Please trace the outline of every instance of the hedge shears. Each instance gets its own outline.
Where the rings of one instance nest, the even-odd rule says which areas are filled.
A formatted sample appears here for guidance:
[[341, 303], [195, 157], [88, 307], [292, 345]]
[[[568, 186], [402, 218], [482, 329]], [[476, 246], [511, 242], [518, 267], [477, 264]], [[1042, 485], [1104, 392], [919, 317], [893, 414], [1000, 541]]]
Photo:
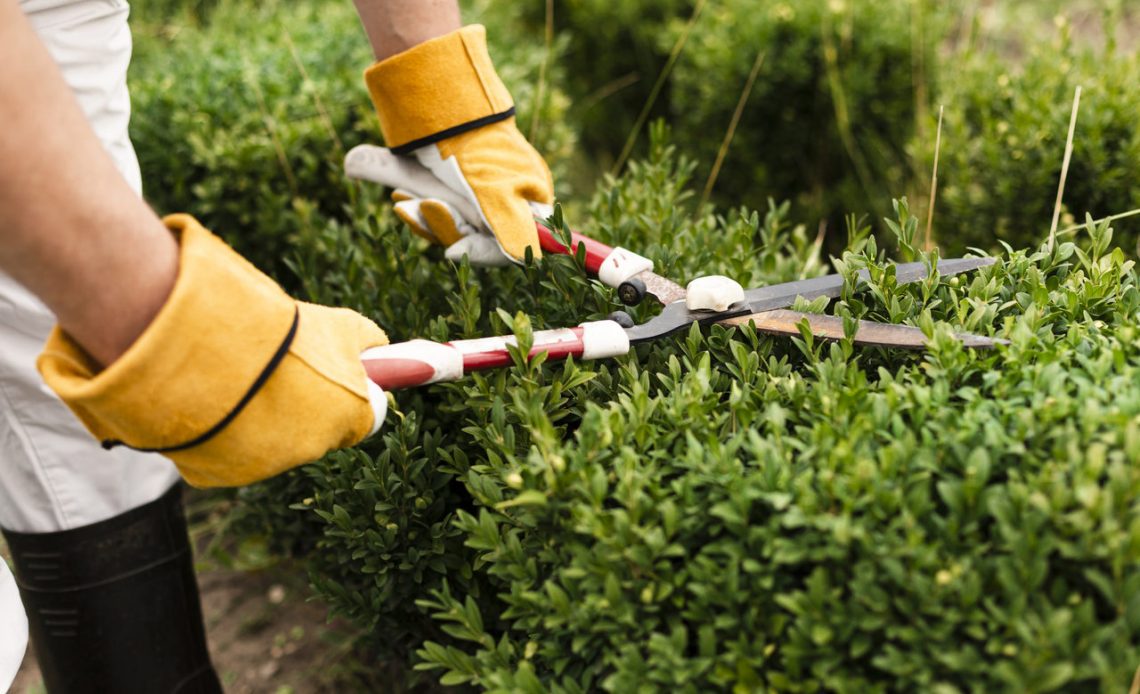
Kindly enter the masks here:
[[[799, 299], [838, 298], [845, 284], [843, 276], [836, 274], [745, 290], [727, 278], [698, 278], [686, 288], [653, 272], [653, 261], [627, 249], [611, 247], [573, 231], [569, 248], [543, 223], [536, 223], [541, 249], [546, 253], [571, 255], [583, 250], [586, 272], [617, 290], [622, 302], [632, 306], [650, 294], [665, 307], [656, 317], [637, 325], [622, 311], [605, 320], [586, 322], [574, 327], [535, 331], [529, 357], [544, 353], [551, 362], [573, 357], [584, 361], [626, 355], [634, 345], [668, 336], [695, 324], [754, 325], [757, 332], [794, 337], [805, 320], [814, 336], [831, 340], [845, 338], [844, 320], [840, 317], [787, 310]], [[513, 335], [439, 342], [417, 339], [369, 349], [361, 356], [369, 378], [387, 391], [457, 380], [472, 372], [509, 366], [513, 363], [508, 348], [518, 345]], [[926, 337], [918, 327], [858, 321], [852, 341], [859, 344], [919, 350], [926, 346]], [[939, 260], [936, 270], [946, 277], [993, 265], [996, 259], [980, 257]], [[925, 263], [915, 262], [894, 265], [898, 285], [920, 281], [929, 275]], [[965, 346], [980, 349], [992, 348], [1003, 341], [967, 333], [954, 334]], [[869, 278], [866, 269], [859, 276]]]

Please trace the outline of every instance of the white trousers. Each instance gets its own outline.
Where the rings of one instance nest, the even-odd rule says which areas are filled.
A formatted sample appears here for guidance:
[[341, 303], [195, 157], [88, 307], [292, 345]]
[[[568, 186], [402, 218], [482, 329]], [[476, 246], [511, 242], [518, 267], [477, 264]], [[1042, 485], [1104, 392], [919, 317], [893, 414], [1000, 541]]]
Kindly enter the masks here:
[[[35, 368], [35, 360], [55, 320], [50, 311], [15, 280], [0, 272], [0, 527], [19, 532], [49, 532], [65, 530], [105, 520], [157, 499], [180, 478], [172, 464], [161, 456], [120, 449], [105, 452], [64, 405], [47, 389]], [[126, 0], [21, 0], [21, 5], [75, 95], [90, 124], [128, 183], [141, 193], [140, 169], [128, 135], [130, 104], [125, 78], [131, 52], [131, 37], [127, 24], [128, 6]], [[22, 658], [28, 634], [14, 581], [0, 559], [0, 691], [5, 691]]]
[[28, 636], [28, 625], [16, 584], [4, 561], [0, 559], [0, 692], [7, 692], [17, 673], [25, 652]]
[[[35, 368], [35, 360], [55, 320], [47, 308], [11, 278], [0, 273], [0, 527], [18, 532], [47, 532], [70, 529], [110, 518], [156, 499], [179, 479], [173, 464], [158, 455], [137, 453], [126, 449], [103, 450], [66, 407], [47, 389]], [[127, 24], [128, 6], [125, 0], [23, 0], [22, 6], [73, 91], [90, 124], [128, 182], [141, 192], [139, 166], [128, 135], [130, 104], [125, 77], [131, 53], [131, 38]]]

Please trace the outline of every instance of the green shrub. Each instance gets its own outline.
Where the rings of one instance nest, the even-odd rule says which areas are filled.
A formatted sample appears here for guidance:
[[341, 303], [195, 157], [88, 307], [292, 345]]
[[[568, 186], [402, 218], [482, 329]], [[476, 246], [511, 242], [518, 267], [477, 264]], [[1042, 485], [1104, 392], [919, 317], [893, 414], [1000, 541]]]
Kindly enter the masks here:
[[[398, 393], [399, 413], [391, 414], [386, 436], [359, 451], [334, 454], [322, 463], [242, 491], [244, 532], [262, 532], [277, 551], [304, 553], [316, 546], [309, 560], [314, 588], [339, 612], [372, 629], [381, 652], [407, 653], [438, 629], [415, 601], [447, 583], [495, 607], [495, 590], [454, 521], [457, 510], [477, 508], [469, 484], [484, 485], [499, 501], [501, 492], [471, 474], [472, 465], [483, 466], [490, 454], [472, 429], [509, 425], [502, 447], [527, 446], [528, 434], [516, 429], [515, 414], [505, 423], [501, 394], [544, 373], [542, 368], [532, 374], [500, 372], [476, 378], [477, 394], [468, 383]], [[308, 299], [350, 306], [371, 315], [397, 340], [421, 335], [441, 340], [501, 333], [509, 329], [489, 306], [503, 306], [535, 317], [535, 328], [556, 327], [602, 317], [615, 307], [612, 291], [586, 281], [574, 259], [557, 258], [519, 273], [453, 268], [396, 225], [358, 221], [350, 225], [331, 224], [299, 269]], [[654, 163], [633, 165], [633, 177], [593, 201], [590, 215], [603, 235], [625, 238], [663, 258], [662, 271], [681, 276], [695, 276], [698, 264], [713, 265], [755, 284], [820, 273], [817, 251], [803, 229], [785, 226], [786, 207], [772, 210], [762, 226], [756, 216], [739, 216], [730, 223], [705, 215], [695, 222], [684, 209], [688, 165], [678, 166], [662, 146]], [[572, 366], [556, 367], [563, 383], [540, 396], [561, 428], [573, 429], [588, 401], [609, 396], [613, 378], [606, 370], [596, 377]], [[700, 252], [681, 256], [668, 252], [676, 238]], [[758, 232], [765, 241], [763, 252], [740, 253]], [[301, 519], [282, 515], [285, 504], [310, 513]], [[353, 217], [365, 221], [364, 204]], [[477, 424], [468, 419], [474, 411], [481, 413]]]
[[[290, 274], [281, 261], [315, 243], [328, 220], [339, 216], [356, 197], [357, 187], [346, 182], [342, 169], [344, 152], [361, 142], [381, 143], [376, 118], [361, 75], [374, 58], [351, 5], [342, 2], [260, 3], [221, 0], [205, 17], [176, 15], [164, 23], [144, 23], [136, 39], [136, 55], [130, 75], [134, 110], [131, 131], [144, 175], [144, 194], [160, 212], [189, 211], [223, 235], [258, 265], [285, 280]], [[519, 44], [506, 31], [491, 35], [492, 51], [501, 64], [500, 73], [517, 100], [520, 123], [529, 130], [537, 109], [541, 120], [536, 143], [559, 174], [573, 149], [573, 135], [561, 116], [567, 101], [556, 87], [559, 76], [557, 61], [552, 59], [542, 103], [537, 103], [533, 85], [546, 53], [540, 40]], [[513, 20], [509, 9], [470, 9], [470, 20], [490, 13], [489, 21], [508, 28]]]
[[[443, 683], [469, 682], [493, 691], [564, 691], [652, 689], [1017, 690], [1112, 687], [1130, 679], [1140, 650], [1140, 513], [1140, 338], [1136, 276], [1106, 228], [1093, 226], [1081, 247], [1008, 253], [995, 267], [957, 279], [898, 287], [878, 269], [867, 287], [852, 286], [830, 309], [840, 315], [916, 323], [936, 336], [931, 353], [918, 355], [712, 328], [641, 347], [628, 359], [579, 365], [532, 365], [400, 394], [382, 439], [245, 492], [249, 502], [277, 509], [288, 499], [320, 536], [308, 560], [315, 588], [338, 611], [369, 627], [385, 653], [419, 646], [420, 667], [439, 668]], [[496, 305], [531, 315], [534, 329], [596, 318], [616, 306], [610, 291], [583, 280], [571, 259], [548, 259], [541, 268], [476, 273], [436, 262], [403, 232], [361, 224], [329, 229], [330, 249], [305, 270], [319, 299], [365, 306], [396, 336], [466, 337], [515, 330], [525, 341], [527, 322], [490, 311]], [[803, 228], [786, 226], [786, 208], [721, 218], [684, 211], [686, 167], [659, 145], [650, 159], [596, 195], [588, 214], [599, 236], [653, 249], [667, 273], [684, 279], [703, 269], [732, 274], [753, 285], [819, 273], [818, 257]], [[962, 350], [941, 324], [1009, 337], [1011, 346], [989, 355]], [[874, 241], [855, 229], [852, 252], [836, 262], [846, 274], [883, 257]], [[909, 247], [916, 226], [903, 204], [898, 206], [903, 247]]]
[[207, 21], [214, 8], [223, 0], [152, 0], [148, 2], [131, 5], [130, 19], [134, 33], [156, 31], [176, 23], [185, 25], [198, 26]]
[[[443, 681], [498, 691], [658, 690], [1023, 691], [1118, 689], [1131, 679], [1140, 651], [1140, 304], [1135, 268], [1097, 224], [1052, 250], [1007, 251], [993, 267], [968, 276], [899, 287], [881, 265], [887, 255], [865, 228], [850, 224], [846, 253], [833, 263], [852, 280], [839, 300], [801, 308], [921, 325], [935, 340], [929, 354], [910, 354], [711, 327], [639, 347], [628, 358], [587, 364], [526, 364], [452, 383], [398, 393], [381, 437], [244, 491], [239, 527], [307, 563], [318, 596], [366, 630], [377, 653], [409, 658]], [[514, 331], [525, 344], [530, 330], [600, 318], [617, 307], [612, 291], [586, 279], [571, 257], [500, 271], [454, 266], [394, 222], [380, 191], [343, 182], [336, 148], [315, 94], [344, 145], [374, 137], [358, 72], [368, 55], [349, 12], [327, 5], [270, 6], [256, 11], [222, 3], [212, 12], [208, 34], [190, 26], [139, 39], [135, 128], [152, 200], [198, 213], [310, 300], [355, 307], [376, 319], [395, 338], [453, 339]], [[695, 209], [687, 190], [695, 169], [666, 145], [665, 129], [655, 127], [648, 157], [602, 187], [569, 221], [602, 240], [643, 251], [679, 281], [715, 271], [754, 286], [824, 273], [815, 235], [790, 222], [790, 207], [771, 205], [765, 214]], [[505, 64], [518, 100], [542, 60], [542, 45], [520, 43]], [[1008, 337], [1010, 347], [976, 355], [948, 338], [952, 327]], [[901, 256], [913, 256], [916, 221], [902, 202], [893, 216]], [[307, 86], [281, 37], [287, 28], [313, 86]], [[572, 143], [572, 134], [543, 117], [552, 142]], [[872, 280], [857, 285], [854, 272], [869, 264]]]
[[[1082, 83], [1085, 93], [1066, 199], [1073, 220], [1088, 211], [1099, 217], [1138, 208], [1137, 176], [1137, 55], [1114, 46], [1089, 45], [1094, 11], [1029, 3], [1007, 3], [992, 11], [1005, 26], [1005, 36], [983, 36], [948, 7], [919, 2], [730, 0], [706, 4], [652, 113], [669, 118], [684, 153], [702, 163], [697, 180], [703, 181], [715, 160], [756, 56], [763, 54], [763, 63], [715, 186], [717, 201], [758, 206], [768, 197], [794, 201], [794, 214], [807, 220], [826, 219], [834, 229], [848, 211], [882, 217], [891, 194], [906, 190], [926, 195], [933, 158], [937, 103], [946, 105], [938, 216], [939, 241], [955, 252], [972, 245], [995, 249], [999, 239], [1020, 247], [1037, 245], [1049, 228], [1074, 86]], [[567, 88], [576, 102], [571, 114], [583, 129], [582, 139], [606, 165], [621, 148], [696, 3], [628, 0], [621, 2], [576, 2], [556, 7], [555, 23], [566, 35]], [[1051, 12], [1063, 10], [1083, 16], [1081, 37], [1061, 18], [1062, 39], [1041, 46], [1017, 31], [1046, 25]], [[1102, 24], [1125, 33], [1130, 25], [1119, 4], [1107, 3]], [[1122, 222], [1120, 230], [1131, 242], [1137, 222]], [[535, 10], [529, 16], [535, 32], [543, 13]], [[610, 93], [631, 74], [638, 80]]]
[[[793, 3], [780, 0], [728, 0], [705, 5], [651, 114], [666, 117], [676, 130], [681, 151], [700, 162], [699, 180], [705, 180], [719, 150], [758, 53], [764, 60], [715, 189], [719, 200], [760, 207], [768, 197], [795, 201], [795, 212], [807, 219], [828, 218], [838, 227], [847, 211], [886, 212], [890, 191], [905, 190], [913, 178], [906, 146], [914, 132], [916, 109], [925, 109], [924, 96], [936, 87], [935, 53], [947, 13], [928, 3], [813, 0]], [[567, 88], [575, 99], [573, 114], [583, 127], [582, 140], [600, 151], [603, 161], [616, 157], [691, 16], [695, 3], [626, 0], [618, 2], [575, 2], [557, 6], [554, 23], [567, 34]]]
[[[510, 453], [480, 437], [497, 456], [516, 463], [484, 472], [483, 483], [498, 482], [506, 503], [489, 498], [477, 512], [461, 512], [458, 521], [489, 575], [499, 578], [502, 605], [488, 616], [452, 586], [423, 601], [465, 646], [428, 645], [419, 652], [426, 665], [494, 691], [761, 690], [1048, 691], [1064, 687], [1111, 689], [1129, 681], [1135, 664], [1140, 617], [1136, 496], [1140, 488], [1140, 410], [1135, 276], [1120, 254], [1086, 257], [1067, 244], [1054, 253], [1014, 253], [978, 277], [934, 288], [891, 289], [885, 276], [872, 282], [879, 289], [840, 302], [837, 309], [886, 317], [897, 300], [910, 318], [955, 318], [980, 329], [1004, 324], [1014, 344], [997, 356], [978, 359], [935, 330], [937, 347], [921, 359], [800, 341], [798, 355], [767, 339], [715, 329], [706, 336], [695, 330], [663, 361], [642, 358], [622, 367], [609, 401], [591, 403], [571, 437], [537, 437], [552, 425], [516, 391], [507, 406], [532, 434], [530, 450]], [[506, 635], [485, 623], [509, 619]], [[513, 491], [507, 469], [522, 476]]]
[[346, 148], [366, 138], [373, 123], [358, 74], [369, 59], [367, 44], [349, 7], [305, 3], [292, 6], [271, 3], [257, 7], [230, 3], [215, 8], [204, 28], [177, 25], [157, 37], [140, 36], [131, 78], [134, 113], [131, 130], [144, 176], [144, 194], [160, 212], [189, 211], [220, 232], [260, 266], [280, 273], [282, 258], [329, 215], [339, 214], [348, 196], [338, 162]]
[[[914, 132], [916, 109], [925, 109], [924, 96], [936, 87], [935, 50], [942, 21], [928, 3], [879, 2], [872, 0], [785, 2], [778, 0], [733, 0], [708, 5], [675, 71], [670, 109], [679, 137], [693, 157], [711, 164], [715, 159], [755, 59], [762, 53], [763, 63], [716, 186], [720, 199], [759, 206], [767, 196], [795, 200], [805, 219], [829, 218], [835, 226], [847, 212], [884, 214], [891, 191], [905, 190], [913, 176], [905, 146]], [[918, 27], [929, 39], [916, 48]]]
[[[1081, 84], [1083, 92], [1064, 200], [1067, 211], [1080, 220], [1087, 211], [1098, 218], [1140, 208], [1140, 131], [1135, 114], [1140, 113], [1140, 57], [1113, 48], [1097, 49], [1079, 45], [1069, 38], [1070, 26], [1062, 22], [1061, 34], [1053, 43], [1032, 48], [1023, 64], [1016, 65], [986, 50], [962, 56], [941, 97], [946, 106], [936, 217], [937, 237], [944, 246], [955, 249], [976, 246], [994, 248], [1000, 239], [1019, 247], [1034, 246], [1047, 236], [1052, 218], [1075, 87]], [[1130, 248], [1134, 246], [1140, 227], [1130, 220], [1118, 223]], [[928, 141], [917, 146], [930, 163], [934, 146]]]
[[[620, 151], [650, 93], [669, 51], [662, 38], [671, 22], [691, 12], [692, 0], [578, 0], [554, 5], [553, 25], [566, 43], [565, 53], [561, 61], [565, 69], [565, 86], [574, 99], [571, 114], [580, 131], [583, 144], [608, 166]], [[546, 15], [544, 3], [519, 3], [524, 9], [523, 18], [528, 21], [529, 35], [539, 36], [545, 28]], [[668, 98], [660, 99], [652, 113], [656, 116], [667, 116]]]

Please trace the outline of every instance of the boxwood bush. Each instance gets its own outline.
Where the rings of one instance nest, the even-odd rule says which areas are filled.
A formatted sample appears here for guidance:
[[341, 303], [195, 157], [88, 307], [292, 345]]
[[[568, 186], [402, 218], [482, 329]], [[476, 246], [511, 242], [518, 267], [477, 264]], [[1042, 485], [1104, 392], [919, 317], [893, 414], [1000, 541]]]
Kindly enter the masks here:
[[719, 199], [761, 206], [766, 196], [793, 200], [804, 219], [823, 217], [839, 228], [844, 213], [888, 213], [890, 192], [906, 189], [913, 177], [912, 162], [904, 148], [914, 132], [917, 115], [927, 111], [926, 99], [938, 87], [936, 50], [945, 20], [938, 4], [922, 2], [876, 2], [872, 0], [799, 2], [735, 0], [710, 4], [693, 31], [692, 41], [676, 68], [669, 115], [677, 124], [678, 138], [699, 161], [713, 163], [756, 57], [761, 53], [764, 61], [716, 185]]
[[[131, 132], [144, 174], [144, 195], [162, 213], [188, 208], [262, 267], [286, 275], [283, 263], [298, 248], [319, 243], [325, 224], [355, 198], [355, 189], [343, 184], [343, 153], [362, 141], [382, 144], [374, 111], [364, 87], [362, 73], [374, 58], [351, 5], [343, 2], [245, 2], [238, 0], [212, 0], [201, 3], [182, 3], [182, 12], [151, 7], [136, 26], [136, 52], [130, 75], [134, 111]], [[513, 40], [514, 10], [502, 3], [467, 7], [466, 18], [504, 28], [490, 34], [491, 50], [502, 66], [500, 71], [517, 102], [519, 119], [560, 175], [573, 149], [574, 136], [563, 115], [568, 100], [557, 88], [561, 73], [555, 54], [548, 57], [541, 40], [520, 43]], [[538, 100], [536, 76], [545, 60], [547, 85]], [[208, 5], [209, 11], [190, 11]]]
[[[1136, 271], [1103, 223], [1050, 247], [1004, 248], [994, 266], [970, 275], [898, 287], [886, 259], [938, 259], [915, 250], [918, 222], [901, 199], [889, 215], [895, 238], [886, 246], [853, 221], [832, 265], [849, 278], [841, 298], [800, 308], [921, 326], [933, 338], [932, 350], [919, 355], [819, 341], [805, 331], [798, 339], [770, 338], [744, 329], [694, 329], [607, 363], [531, 364], [398, 394], [379, 438], [242, 492], [235, 528], [306, 564], [317, 596], [362, 627], [375, 654], [406, 659], [439, 683], [506, 692], [607, 690], [953, 691], [1121, 689], [1140, 660], [1140, 324]], [[253, 15], [275, 40], [243, 31], [238, 11], [222, 2], [209, 20], [217, 42], [191, 25], [140, 39], [135, 128], [152, 201], [199, 213], [306, 299], [350, 306], [373, 317], [395, 338], [453, 339], [513, 331], [525, 346], [531, 330], [600, 318], [619, 306], [611, 290], [586, 279], [576, 258], [547, 258], [542, 264], [489, 271], [451, 264], [395, 223], [381, 192], [342, 180], [339, 149], [315, 103], [318, 94], [342, 146], [372, 135], [358, 73], [367, 53], [349, 15], [328, 6], [271, 6]], [[788, 204], [770, 204], [763, 213], [696, 206], [688, 193], [695, 165], [672, 150], [664, 127], [654, 127], [648, 156], [577, 205], [566, 221], [604, 240], [640, 250], [677, 280], [718, 272], [755, 286], [827, 272], [815, 234], [792, 222]], [[1004, 336], [1011, 344], [989, 354], [965, 350], [949, 337], [952, 328]], [[539, 66], [543, 48], [517, 45], [519, 65]], [[268, 121], [243, 70], [256, 72]], [[287, 28], [308, 78], [296, 66], [281, 29]], [[567, 144], [573, 134], [552, 128], [547, 136]]]
[[[1077, 243], [1004, 253], [994, 267], [969, 276], [897, 287], [874, 240], [853, 229], [852, 250], [834, 262], [853, 280], [830, 309], [842, 315], [919, 324], [934, 337], [926, 355], [759, 336], [749, 330], [695, 329], [610, 363], [531, 365], [401, 394], [381, 439], [243, 492], [249, 514], [280, 542], [302, 537], [315, 589], [335, 610], [369, 629], [382, 653], [407, 653], [446, 684], [467, 683], [494, 691], [628, 691], [632, 689], [926, 690], [1109, 688], [1130, 680], [1138, 654], [1140, 517], [1135, 500], [1140, 489], [1140, 338], [1135, 317], [1140, 304], [1134, 267], [1112, 243], [1110, 228], [1091, 224]], [[328, 229], [329, 247], [303, 270], [315, 299], [361, 307], [398, 337], [455, 338], [540, 328], [600, 317], [617, 305], [609, 290], [584, 280], [572, 259], [548, 259], [542, 266], [482, 273], [441, 263], [400, 230], [362, 219]], [[659, 146], [651, 159], [599, 192], [585, 217], [599, 236], [650, 249], [665, 271], [682, 279], [703, 271], [725, 272], [753, 285], [820, 273], [817, 249], [779, 206], [766, 213], [683, 214], [685, 167]], [[1008, 337], [1011, 345], [988, 355], [969, 352], [948, 337], [951, 326]], [[899, 202], [900, 255], [912, 255], [915, 220]], [[872, 267], [871, 281], [859, 285], [851, 273]]]

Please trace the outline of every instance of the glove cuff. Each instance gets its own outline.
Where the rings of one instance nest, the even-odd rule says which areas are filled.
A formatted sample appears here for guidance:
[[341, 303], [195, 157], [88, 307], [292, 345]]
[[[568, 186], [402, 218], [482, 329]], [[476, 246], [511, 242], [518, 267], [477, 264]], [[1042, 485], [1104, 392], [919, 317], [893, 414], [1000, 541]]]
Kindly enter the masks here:
[[[121, 357], [101, 372], [84, 350], [56, 325], [36, 363], [45, 381], [104, 445], [124, 441], [135, 449], [178, 450], [199, 443], [226, 426], [275, 368], [295, 331], [298, 305], [276, 284], [188, 215], [173, 215], [163, 219], [169, 229], [180, 236], [179, 274], [171, 295], [147, 329]], [[186, 402], [196, 403], [194, 408], [183, 407]]]
[[365, 81], [379, 117], [381, 131], [388, 146], [398, 155], [514, 116], [514, 106], [511, 96], [495, 71], [487, 49], [485, 29], [480, 25], [472, 25], [425, 42], [374, 65], [364, 72]]

